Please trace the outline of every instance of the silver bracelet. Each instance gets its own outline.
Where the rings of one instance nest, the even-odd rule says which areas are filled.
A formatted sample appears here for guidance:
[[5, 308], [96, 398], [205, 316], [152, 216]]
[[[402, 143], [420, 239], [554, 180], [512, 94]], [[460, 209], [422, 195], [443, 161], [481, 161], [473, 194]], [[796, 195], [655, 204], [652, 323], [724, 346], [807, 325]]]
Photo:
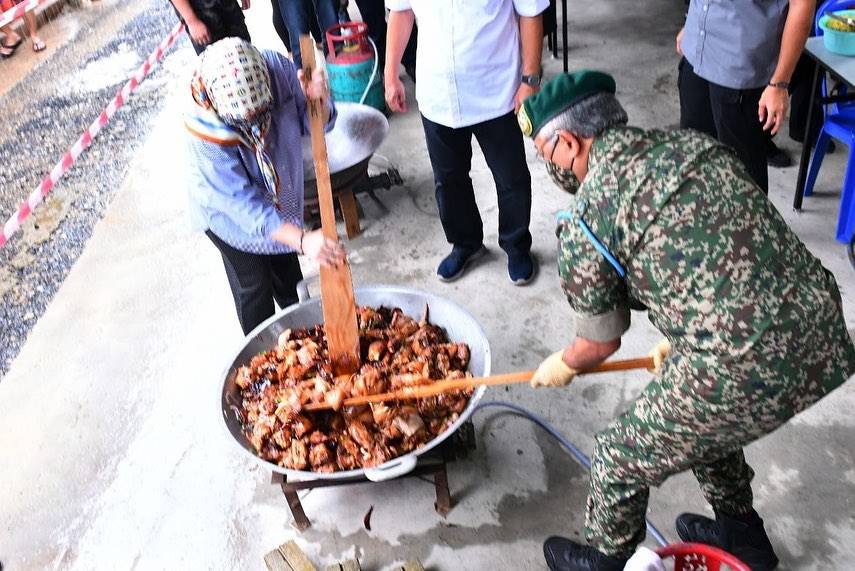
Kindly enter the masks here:
[[303, 245], [303, 241], [305, 234], [305, 230], [301, 228], [301, 236], [299, 246], [299, 254], [304, 255]]

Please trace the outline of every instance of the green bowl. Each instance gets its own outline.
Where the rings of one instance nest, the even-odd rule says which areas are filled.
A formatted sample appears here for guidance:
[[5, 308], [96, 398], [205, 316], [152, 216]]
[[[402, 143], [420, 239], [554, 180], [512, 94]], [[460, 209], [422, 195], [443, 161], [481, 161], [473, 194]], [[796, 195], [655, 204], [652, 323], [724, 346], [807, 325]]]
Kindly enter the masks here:
[[[849, 56], [855, 56], [855, 31], [851, 32], [846, 32], [833, 29], [828, 26], [829, 16], [825, 14], [819, 21], [820, 28], [824, 31], [823, 40], [825, 47], [831, 52], [842, 55]], [[855, 10], [843, 10], [833, 12], [841, 16], [855, 19]]]

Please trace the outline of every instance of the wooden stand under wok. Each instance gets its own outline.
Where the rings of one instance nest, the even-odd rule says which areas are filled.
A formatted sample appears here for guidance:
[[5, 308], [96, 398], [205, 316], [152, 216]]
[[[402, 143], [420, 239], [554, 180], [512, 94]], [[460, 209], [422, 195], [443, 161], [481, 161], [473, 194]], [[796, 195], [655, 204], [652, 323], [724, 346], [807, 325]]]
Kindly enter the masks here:
[[[444, 442], [429, 452], [419, 457], [415, 469], [400, 478], [432, 476], [435, 488], [436, 498], [434, 506], [437, 513], [444, 517], [450, 512], [452, 505], [447, 470], [447, 463], [464, 457], [475, 448], [474, 427], [471, 422], [466, 422]], [[304, 531], [310, 527], [311, 523], [304, 510], [298, 494], [301, 490], [308, 490], [319, 488], [344, 486], [354, 484], [369, 483], [370, 481], [364, 476], [335, 480], [309, 480], [305, 481], [289, 480], [284, 474], [274, 473], [270, 482], [280, 486], [294, 518], [293, 527], [299, 531]]]

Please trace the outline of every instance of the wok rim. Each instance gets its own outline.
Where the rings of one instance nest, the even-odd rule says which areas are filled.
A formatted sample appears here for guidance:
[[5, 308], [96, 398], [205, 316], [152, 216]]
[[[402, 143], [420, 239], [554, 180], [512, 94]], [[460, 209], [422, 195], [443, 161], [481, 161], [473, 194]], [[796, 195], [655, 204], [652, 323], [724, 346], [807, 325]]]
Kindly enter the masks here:
[[[330, 176], [344, 172], [360, 163], [371, 159], [376, 153], [388, 136], [390, 128], [388, 119], [382, 112], [375, 108], [363, 103], [344, 101], [335, 102], [336, 108], [340, 111], [350, 109], [374, 115], [374, 118], [380, 120], [377, 125], [381, 125], [382, 136], [378, 145], [365, 157], [343, 168], [338, 168], [335, 172], [331, 171]], [[313, 163], [309, 172], [304, 172], [304, 183], [309, 182], [316, 183], [317, 177]]]
[[[238, 356], [245, 350], [252, 339], [285, 315], [299, 311], [304, 307], [314, 304], [320, 304], [320, 298], [312, 298], [294, 304], [278, 312], [260, 324], [245, 337], [239, 349], [233, 353], [221, 376], [222, 384], [219, 397], [221, 414], [223, 422], [221, 426], [228, 436], [230, 441], [257, 464], [276, 473], [291, 477], [297, 481], [330, 480], [363, 477], [371, 480], [370, 473], [379, 474], [394, 468], [405, 462], [411, 457], [415, 458], [430, 451], [442, 443], [457, 431], [472, 415], [476, 407], [486, 391], [486, 386], [479, 387], [473, 392], [466, 407], [455, 422], [444, 431], [426, 443], [422, 447], [376, 466], [329, 473], [320, 473], [312, 471], [287, 469], [262, 458], [254, 451], [241, 430], [242, 443], [230, 429], [229, 420], [231, 411], [226, 400], [228, 382]], [[481, 376], [489, 376], [491, 369], [491, 348], [488, 338], [479, 321], [468, 311], [456, 302], [442, 296], [419, 289], [394, 285], [370, 284], [354, 288], [354, 296], [358, 305], [360, 292], [416, 295], [423, 298], [431, 306], [431, 299], [437, 299], [453, 308], [457, 314], [470, 320], [482, 339], [484, 348], [484, 370]], [[444, 324], [436, 324], [446, 329]]]

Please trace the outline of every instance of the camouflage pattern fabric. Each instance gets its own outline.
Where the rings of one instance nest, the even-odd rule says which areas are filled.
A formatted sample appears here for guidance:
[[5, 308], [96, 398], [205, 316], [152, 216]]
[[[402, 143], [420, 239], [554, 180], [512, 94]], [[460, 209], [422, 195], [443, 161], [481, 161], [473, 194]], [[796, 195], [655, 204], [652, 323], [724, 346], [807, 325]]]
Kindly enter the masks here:
[[[577, 195], [571, 219], [559, 223], [559, 270], [563, 289], [577, 314], [579, 336], [597, 340], [615, 339], [629, 327], [629, 309], [647, 308], [650, 321], [672, 342], [673, 351], [660, 376], [653, 380], [635, 403], [596, 437], [586, 524], [587, 541], [609, 555], [628, 555], [643, 539], [649, 486], [658, 486], [671, 475], [692, 468], [706, 498], [716, 510], [738, 515], [752, 509], [751, 468], [746, 464], [741, 447], [779, 427], [855, 374], [855, 349], [847, 332], [836, 281], [791, 231], [730, 149], [703, 134], [691, 131], [661, 132], [622, 127], [608, 130], [594, 142], [589, 161], [589, 171]], [[596, 249], [576, 220], [580, 216], [626, 271], [623, 279]]]

